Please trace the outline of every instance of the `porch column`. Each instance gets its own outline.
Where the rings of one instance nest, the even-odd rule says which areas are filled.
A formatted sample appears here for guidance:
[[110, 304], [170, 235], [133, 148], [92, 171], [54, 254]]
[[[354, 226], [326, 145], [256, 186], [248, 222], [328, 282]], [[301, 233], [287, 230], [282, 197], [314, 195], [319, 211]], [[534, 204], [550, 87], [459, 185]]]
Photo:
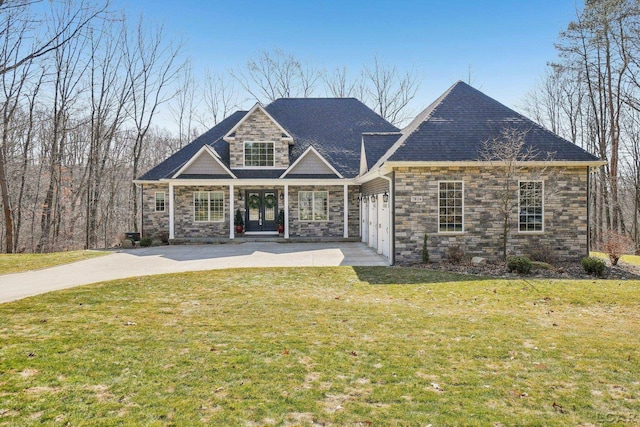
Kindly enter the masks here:
[[234, 220], [234, 211], [235, 213], [234, 204], [234, 185], [230, 183], [229, 188], [229, 218], [230, 232], [229, 237], [230, 239], [234, 239], [234, 233], [235, 229]]
[[348, 233], [348, 185], [344, 185], [344, 207], [343, 228], [343, 236], [344, 238], [348, 238], [349, 234]]
[[169, 239], [173, 239], [175, 238], [174, 227], [174, 221], [175, 217], [174, 212], [174, 184], [170, 182], [169, 185]]
[[284, 184], [284, 214], [285, 218], [284, 227], [284, 237], [285, 239], [289, 239], [289, 210], [288, 189], [289, 188], [288, 184]]

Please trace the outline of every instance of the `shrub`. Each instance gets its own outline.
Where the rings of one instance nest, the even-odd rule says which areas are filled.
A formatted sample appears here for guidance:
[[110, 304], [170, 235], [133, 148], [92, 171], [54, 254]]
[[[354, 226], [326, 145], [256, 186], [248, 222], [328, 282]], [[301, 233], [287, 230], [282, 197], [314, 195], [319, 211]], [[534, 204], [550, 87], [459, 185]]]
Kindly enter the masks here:
[[529, 274], [532, 268], [532, 264], [531, 260], [527, 257], [523, 256], [513, 256], [508, 259], [507, 263], [507, 267], [510, 272], [516, 272], [519, 274]]
[[453, 264], [458, 264], [462, 262], [464, 258], [464, 249], [459, 245], [453, 245], [448, 247], [447, 252], [447, 259]]
[[606, 235], [606, 241], [604, 245], [604, 251], [609, 257], [612, 266], [616, 265], [623, 254], [633, 252], [634, 248], [632, 239], [623, 234], [620, 234], [614, 231], [609, 231]]
[[159, 241], [163, 244], [168, 244], [169, 242], [169, 233], [165, 231], [160, 231], [155, 234], [154, 239], [160, 240]]
[[427, 243], [428, 237], [427, 232], [426, 234], [425, 232], [423, 241], [422, 258], [422, 262], [425, 264], [429, 263], [430, 260], [429, 255]]
[[584, 257], [581, 261], [582, 266], [585, 272], [593, 276], [603, 277], [606, 269], [606, 265], [603, 260], [595, 257]]
[[533, 261], [537, 261], [552, 265], [557, 264], [558, 261], [557, 252], [548, 245], [545, 244], [541, 244], [531, 247], [528, 251], [529, 258]]
[[142, 247], [150, 247], [152, 244], [152, 238], [148, 237], [144, 237], [140, 239], [139, 245]]

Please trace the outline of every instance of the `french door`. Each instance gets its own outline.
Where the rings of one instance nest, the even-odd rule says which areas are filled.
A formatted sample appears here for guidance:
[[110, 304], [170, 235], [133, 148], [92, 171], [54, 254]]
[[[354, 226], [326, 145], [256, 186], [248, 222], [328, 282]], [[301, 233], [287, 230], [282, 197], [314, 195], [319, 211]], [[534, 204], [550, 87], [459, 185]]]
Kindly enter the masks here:
[[276, 190], [246, 190], [246, 218], [245, 222], [246, 226], [246, 232], [277, 232], [278, 194]]

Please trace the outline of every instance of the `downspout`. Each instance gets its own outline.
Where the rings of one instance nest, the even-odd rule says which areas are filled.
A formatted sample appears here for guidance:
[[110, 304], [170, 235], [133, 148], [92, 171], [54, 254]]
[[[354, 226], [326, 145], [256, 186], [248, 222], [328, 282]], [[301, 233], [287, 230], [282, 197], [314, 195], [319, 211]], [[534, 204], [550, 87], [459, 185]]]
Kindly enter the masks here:
[[145, 237], [144, 232], [144, 185], [142, 184], [135, 184], [136, 186], [137, 187], [141, 189], [140, 194], [140, 205], [141, 209], [140, 224], [140, 235], [141, 237]]
[[388, 177], [382, 174], [380, 169], [378, 169], [378, 177], [382, 178], [388, 181], [389, 185], [389, 204], [390, 214], [389, 225], [390, 229], [389, 236], [390, 241], [389, 256], [389, 264], [394, 266], [395, 260], [395, 189], [394, 185], [395, 177], [395, 171], [392, 171], [392, 178]]

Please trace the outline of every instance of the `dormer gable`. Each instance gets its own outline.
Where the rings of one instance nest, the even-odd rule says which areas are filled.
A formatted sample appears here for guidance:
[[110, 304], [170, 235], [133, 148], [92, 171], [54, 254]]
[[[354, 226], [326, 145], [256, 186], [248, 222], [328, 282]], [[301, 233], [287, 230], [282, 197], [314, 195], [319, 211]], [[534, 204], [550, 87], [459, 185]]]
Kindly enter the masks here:
[[287, 170], [282, 174], [281, 178], [296, 176], [302, 176], [306, 175], [313, 176], [331, 176], [340, 178], [344, 178], [313, 146], [309, 146]]
[[235, 178], [237, 177], [224, 165], [218, 154], [213, 148], [208, 145], [205, 145], [197, 152], [171, 177], [174, 178], [183, 178], [186, 176], [206, 176], [210, 177], [215, 176], [221, 176]]
[[229, 143], [230, 161], [230, 169], [241, 168], [262, 168], [285, 169], [289, 167], [289, 145], [294, 143], [293, 138], [286, 129], [275, 120], [264, 108], [260, 103], [256, 103], [252, 109], [222, 138]]

